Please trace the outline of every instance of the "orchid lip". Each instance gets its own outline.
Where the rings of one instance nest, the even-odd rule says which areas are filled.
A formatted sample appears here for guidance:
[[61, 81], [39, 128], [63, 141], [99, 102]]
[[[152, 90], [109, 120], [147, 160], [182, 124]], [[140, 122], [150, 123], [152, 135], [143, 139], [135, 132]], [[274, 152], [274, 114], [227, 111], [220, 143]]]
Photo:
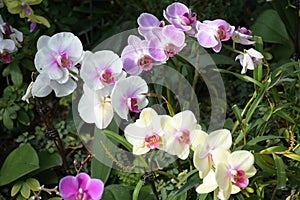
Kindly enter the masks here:
[[144, 71], [148, 71], [152, 69], [153, 65], [153, 59], [151, 57], [147, 55], [143, 55], [138, 61], [138, 63], [139, 67], [143, 69]]

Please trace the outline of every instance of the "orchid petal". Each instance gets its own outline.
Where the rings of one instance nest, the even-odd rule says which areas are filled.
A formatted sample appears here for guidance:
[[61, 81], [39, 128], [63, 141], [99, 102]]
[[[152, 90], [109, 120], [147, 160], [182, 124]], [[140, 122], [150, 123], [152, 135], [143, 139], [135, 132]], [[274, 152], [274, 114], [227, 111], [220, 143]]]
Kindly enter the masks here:
[[91, 199], [96, 200], [101, 199], [104, 189], [104, 184], [101, 180], [97, 179], [91, 179], [87, 182], [86, 189], [87, 189], [86, 193], [88, 194]]
[[64, 199], [68, 199], [69, 198], [78, 192], [78, 188], [79, 186], [78, 182], [76, 178], [72, 176], [67, 176], [63, 178], [62, 178], [59, 183], [59, 188], [60, 194]]
[[32, 95], [35, 97], [44, 97], [50, 94], [52, 90], [52, 88], [50, 86], [50, 81], [49, 77], [45, 74], [39, 74], [36, 79], [32, 86]]
[[232, 168], [236, 169], [240, 169], [246, 172], [247, 171], [251, 169], [254, 163], [254, 158], [253, 154], [248, 151], [244, 150], [240, 150], [238, 151], [232, 152], [230, 156], [228, 157], [228, 161]]
[[51, 80], [50, 85], [53, 89], [55, 93], [55, 94], [57, 97], [61, 97], [66, 96], [70, 94], [76, 89], [77, 85], [77, 84], [73, 79], [69, 79], [66, 83], [62, 84], [60, 84], [56, 81], [55, 80]]
[[231, 147], [232, 143], [232, 137], [230, 131], [226, 129], [222, 129], [211, 132], [208, 136], [208, 143], [211, 148], [224, 147], [222, 148], [229, 149]]
[[[216, 188], [217, 190], [218, 185], [216, 181], [215, 174], [213, 170], [210, 170], [208, 174], [204, 177], [203, 182], [203, 183], [199, 185], [196, 189], [196, 192], [202, 194], [210, 193], [211, 192], [215, 190]], [[202, 178], [201, 175], [200, 178]]]

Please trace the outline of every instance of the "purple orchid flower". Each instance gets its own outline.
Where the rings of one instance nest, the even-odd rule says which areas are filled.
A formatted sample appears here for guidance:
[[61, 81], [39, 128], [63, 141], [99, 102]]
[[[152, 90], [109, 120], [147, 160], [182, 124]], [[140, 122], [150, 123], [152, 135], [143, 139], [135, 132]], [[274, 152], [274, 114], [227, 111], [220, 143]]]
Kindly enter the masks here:
[[197, 25], [198, 32], [196, 36], [200, 45], [206, 48], [212, 48], [215, 52], [219, 53], [222, 47], [222, 41], [226, 41], [230, 39], [235, 28], [236, 27], [229, 25], [226, 21], [221, 19], [217, 19], [212, 21], [208, 20], [203, 21], [202, 24], [200, 21]]
[[157, 28], [153, 29], [153, 35], [154, 35], [150, 41], [150, 54], [154, 59], [162, 62], [166, 62], [169, 57], [172, 57], [179, 53], [184, 47], [186, 45], [185, 40], [185, 35], [183, 31], [179, 29], [178, 29], [172, 25], [168, 25], [162, 28]]
[[116, 83], [114, 88], [113, 89], [111, 97], [111, 102], [114, 109], [117, 114], [123, 119], [127, 119], [129, 111], [137, 113], [141, 112], [141, 109], [145, 107], [148, 103], [148, 101], [145, 96], [146, 95], [143, 94], [148, 92], [148, 87], [146, 82], [141, 77], [137, 76], [132, 76], [121, 80]]
[[130, 35], [128, 39], [128, 46], [126, 46], [123, 50], [121, 54], [121, 59], [123, 63], [123, 67], [126, 72], [132, 75], [138, 75], [142, 72], [151, 70], [154, 65], [158, 65], [162, 63], [157, 61], [150, 55], [149, 49], [150, 50], [151, 49], [150, 45], [150, 41], [146, 40], [142, 40], [138, 37], [133, 35]]
[[59, 183], [59, 190], [61, 195], [64, 200], [97, 200], [101, 199], [104, 188], [104, 184], [101, 180], [97, 179], [91, 179], [88, 174], [84, 173], [80, 173], [76, 176], [67, 176], [61, 179]]
[[140, 34], [146, 38], [148, 41], [152, 36], [152, 30], [153, 28], [162, 27], [165, 25], [164, 21], [159, 21], [154, 15], [147, 13], [143, 13], [138, 17], [137, 22], [139, 26], [138, 30]]
[[248, 39], [252, 39], [252, 34], [251, 30], [248, 29], [244, 27], [238, 27], [238, 29], [237, 30], [233, 32], [232, 37], [231, 36], [232, 40], [236, 43], [239, 43], [245, 45], [251, 45], [255, 43], [255, 41], [252, 41]]
[[195, 25], [197, 20], [197, 15], [190, 10], [187, 6], [181, 3], [175, 2], [167, 7], [166, 10], [163, 11], [163, 14], [166, 20], [177, 28], [182, 30], [186, 32], [190, 35], [193, 35], [194, 33], [193, 29], [193, 25]]

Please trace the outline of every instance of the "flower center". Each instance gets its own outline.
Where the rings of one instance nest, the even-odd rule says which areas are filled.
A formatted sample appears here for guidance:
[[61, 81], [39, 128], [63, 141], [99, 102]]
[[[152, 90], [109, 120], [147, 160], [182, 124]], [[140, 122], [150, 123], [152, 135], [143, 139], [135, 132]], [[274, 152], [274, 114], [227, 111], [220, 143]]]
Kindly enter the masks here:
[[159, 135], [155, 134], [154, 134], [150, 136], [147, 135], [145, 138], [145, 143], [147, 147], [147, 148], [152, 149], [159, 147], [161, 143], [161, 139]]
[[242, 170], [232, 170], [231, 172], [232, 182], [237, 186], [241, 188], [243, 188], [247, 186], [249, 182], [248, 178], [245, 176], [245, 172]]
[[134, 98], [129, 98], [127, 99], [127, 103], [128, 109], [132, 112], [138, 113], [142, 111], [139, 109], [138, 108], [138, 99], [133, 97]]
[[187, 25], [188, 26], [196, 22], [197, 18], [196, 20], [196, 15], [194, 12], [191, 16], [191, 14], [186, 12], [187, 13], [184, 13], [181, 19], [181, 23], [184, 25]]
[[84, 195], [83, 194], [84, 192], [82, 188], [79, 188], [78, 193], [76, 197], [76, 200], [84, 200]]
[[165, 54], [169, 57], [172, 57], [176, 55], [177, 53], [178, 55], [178, 48], [173, 44], [170, 43], [166, 45], [164, 50]]
[[146, 55], [142, 56], [138, 61], [139, 68], [140, 66], [144, 71], [148, 71], [152, 69], [153, 65], [153, 60], [150, 56]]
[[182, 130], [176, 130], [174, 134], [175, 138], [181, 143], [187, 144], [191, 144], [190, 138], [189, 135], [190, 137], [190, 132], [188, 130], [184, 129]]
[[228, 37], [226, 30], [227, 29], [223, 26], [219, 26], [218, 29], [217, 34], [219, 39], [222, 40], [226, 40]]
[[0, 55], [0, 60], [2, 60], [6, 62], [6, 63], [10, 63], [11, 59], [10, 61], [10, 53], [5, 51], [3, 51]]
[[64, 54], [58, 55], [57, 60], [56, 60], [59, 66], [64, 68], [68, 68], [72, 66], [72, 64], [73, 64], [71, 60], [68, 59], [68, 55], [66, 53], [62, 53]]
[[112, 70], [108, 69], [106, 69], [106, 70], [102, 72], [100, 77], [101, 81], [102, 81], [108, 84], [114, 84], [115, 82], [113, 75], [113, 74]]

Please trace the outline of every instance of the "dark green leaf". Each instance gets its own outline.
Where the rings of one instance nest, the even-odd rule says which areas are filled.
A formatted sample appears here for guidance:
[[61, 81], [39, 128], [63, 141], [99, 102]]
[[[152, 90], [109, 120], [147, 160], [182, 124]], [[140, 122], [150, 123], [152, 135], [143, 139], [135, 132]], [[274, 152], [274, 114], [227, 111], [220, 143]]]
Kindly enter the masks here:
[[36, 152], [30, 145], [26, 144], [25, 144], [12, 151], [5, 160], [0, 172], [0, 186], [8, 184], [29, 173], [39, 168], [39, 160]]
[[11, 130], [12, 128], [13, 130], [13, 122], [11, 118], [10, 119], [10, 114], [8, 110], [9, 109], [5, 109], [3, 115], [3, 123], [6, 128]]
[[132, 200], [131, 194], [130, 190], [126, 187], [122, 185], [116, 184], [112, 184], [114, 185], [110, 185], [106, 187], [105, 187], [103, 195], [101, 200]]
[[247, 145], [254, 145], [258, 143], [259, 142], [266, 140], [272, 139], [285, 138], [281, 136], [276, 136], [270, 135], [268, 136], [261, 136], [254, 138], [249, 141], [248, 141]]
[[110, 162], [105, 162], [106, 164], [103, 164], [103, 163], [98, 160], [94, 157], [91, 161], [91, 177], [96, 178], [101, 180], [105, 183], [108, 179], [112, 168], [113, 161], [110, 159], [111, 163], [110, 161], [111, 165], [109, 166], [106, 165], [108, 163]]
[[14, 84], [15, 85], [19, 87], [23, 82], [23, 76], [21, 71], [18, 65], [18, 63], [14, 62], [10, 65], [10, 72], [12, 81]]
[[28, 115], [25, 111], [21, 110], [18, 112], [18, 121], [22, 124], [26, 126], [29, 126], [30, 124], [30, 119]]

